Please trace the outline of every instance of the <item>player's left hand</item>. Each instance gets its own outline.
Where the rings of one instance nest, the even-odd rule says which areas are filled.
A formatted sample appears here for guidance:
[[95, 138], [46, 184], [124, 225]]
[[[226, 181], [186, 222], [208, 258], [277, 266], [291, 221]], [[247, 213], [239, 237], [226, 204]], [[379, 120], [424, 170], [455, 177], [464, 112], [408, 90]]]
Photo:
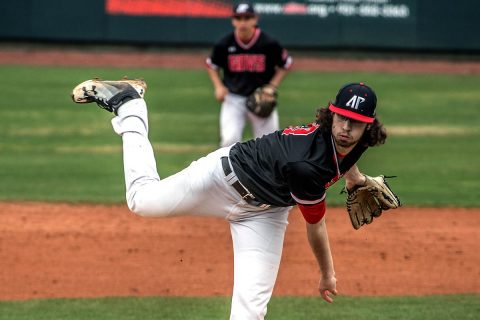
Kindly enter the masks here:
[[220, 87], [216, 87], [215, 90], [214, 94], [217, 101], [222, 102], [223, 102], [225, 98], [228, 93], [228, 89], [224, 86], [218, 86]]
[[334, 302], [333, 301], [332, 295], [336, 296], [338, 292], [337, 293], [336, 284], [336, 280], [335, 276], [332, 276], [328, 277], [322, 277], [319, 284], [319, 291], [322, 297], [326, 302], [330, 303]]
[[265, 86], [257, 88], [251, 95], [247, 97], [246, 104], [247, 109], [254, 114], [262, 118], [265, 118], [270, 116], [277, 104], [277, 97], [278, 95], [275, 87], [271, 85], [265, 85]]
[[363, 225], [372, 223], [373, 219], [381, 216], [383, 210], [395, 209], [401, 206], [400, 200], [387, 184], [385, 176], [371, 177], [364, 174], [365, 180], [364, 186], [356, 187], [352, 190], [347, 189], [348, 195], [346, 202], [347, 209], [353, 228], [358, 229]]

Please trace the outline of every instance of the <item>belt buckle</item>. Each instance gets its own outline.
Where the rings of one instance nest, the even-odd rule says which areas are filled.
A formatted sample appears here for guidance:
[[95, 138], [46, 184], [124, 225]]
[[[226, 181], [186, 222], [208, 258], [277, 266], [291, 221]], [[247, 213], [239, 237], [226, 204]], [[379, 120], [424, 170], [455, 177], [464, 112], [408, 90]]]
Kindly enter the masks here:
[[242, 197], [243, 200], [247, 201], [247, 198], [250, 198], [250, 200], [254, 200], [255, 198], [252, 194], [248, 192], [249, 193], [247, 193], [243, 196]]
[[[244, 196], [242, 196], [242, 199], [248, 203], [255, 206], [263, 209], [267, 209], [271, 207], [271, 205], [267, 204], [260, 203], [251, 193], [248, 193]], [[250, 202], [246, 199], [249, 198]], [[253, 202], [255, 203], [250, 203]]]

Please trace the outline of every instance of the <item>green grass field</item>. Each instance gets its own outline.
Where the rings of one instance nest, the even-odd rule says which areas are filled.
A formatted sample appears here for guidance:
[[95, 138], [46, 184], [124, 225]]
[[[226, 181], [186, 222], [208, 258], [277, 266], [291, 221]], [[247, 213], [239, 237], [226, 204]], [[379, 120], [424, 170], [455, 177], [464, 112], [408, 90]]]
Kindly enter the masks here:
[[[205, 71], [179, 71], [155, 69], [105, 69], [26, 67], [0, 67], [2, 74], [1, 85], [3, 96], [0, 102], [0, 172], [2, 179], [0, 186], [0, 200], [24, 200], [111, 203], [123, 202], [124, 198], [121, 139], [113, 133], [110, 123], [111, 114], [98, 109], [95, 105], [76, 105], [70, 100], [69, 93], [76, 84], [95, 75], [114, 79], [125, 74], [144, 77], [150, 86], [146, 97], [149, 106], [151, 131], [150, 136], [155, 148], [159, 173], [164, 177], [176, 172], [188, 165], [191, 161], [215, 149], [218, 144], [218, 105], [213, 98], [211, 86]], [[370, 149], [359, 163], [361, 169], [371, 175], [385, 174], [399, 176], [390, 182], [401, 196], [405, 204], [417, 206], [453, 206], [480, 207], [480, 150], [478, 142], [480, 135], [479, 76], [365, 74], [292, 72], [286, 79], [280, 90], [280, 109], [282, 126], [312, 122], [316, 107], [325, 105], [334, 98], [339, 85], [351, 81], [365, 81], [376, 89], [379, 100], [378, 115], [391, 134], [384, 147]], [[329, 204], [341, 205], [345, 197], [339, 195], [340, 182], [329, 191]], [[246, 138], [251, 137], [248, 129]]]
[[[35, 300], [24, 302], [0, 302], [0, 320], [66, 320], [70, 319], [81, 320], [133, 320], [170, 319], [199, 320], [228, 319], [230, 303], [229, 298], [225, 297], [197, 298], [163, 297], [150, 297], [146, 298], [114, 298], [92, 299], [67, 299]], [[274, 297], [270, 303], [267, 319], [284, 320], [310, 320], [314, 319], [331, 320], [408, 320], [417, 319], [426, 320], [477, 319], [480, 311], [480, 301], [479, 296], [457, 295], [455, 296], [433, 296], [421, 298], [411, 297], [389, 297], [385, 298], [361, 297], [340, 297], [332, 304], [327, 304], [316, 297]]]
[[[218, 104], [214, 101], [211, 87], [206, 72], [151, 69], [104, 69], [1, 66], [0, 135], [0, 200], [105, 203], [119, 203], [124, 201], [124, 186], [120, 138], [113, 133], [109, 122], [111, 115], [92, 105], [74, 105], [68, 94], [77, 83], [95, 76], [112, 79], [125, 75], [145, 77], [149, 85], [146, 98], [150, 115], [150, 137], [154, 145], [159, 173], [163, 178], [181, 169], [200, 156], [215, 149], [218, 143]], [[479, 76], [453, 75], [414, 75], [359, 73], [324, 73], [292, 72], [280, 88], [280, 112], [282, 126], [307, 123], [313, 120], [315, 108], [333, 100], [340, 85], [352, 81], [363, 81], [375, 88], [379, 99], [378, 115], [391, 133], [386, 145], [369, 151], [359, 163], [361, 170], [371, 175], [385, 174], [399, 176], [390, 182], [407, 206], [442, 206], [480, 207], [480, 105]], [[227, 298], [107, 298], [101, 299], [34, 300], [25, 302], [0, 302], [0, 319], [226, 319], [230, 304]], [[318, 298], [291, 298], [275, 297], [269, 307], [269, 319], [474, 319], [479, 315], [479, 295], [437, 296], [418, 298], [355, 298], [341, 297], [331, 306], [321, 302]], [[339, 195], [340, 183], [329, 190], [329, 204], [340, 205], [344, 203], [344, 195]]]

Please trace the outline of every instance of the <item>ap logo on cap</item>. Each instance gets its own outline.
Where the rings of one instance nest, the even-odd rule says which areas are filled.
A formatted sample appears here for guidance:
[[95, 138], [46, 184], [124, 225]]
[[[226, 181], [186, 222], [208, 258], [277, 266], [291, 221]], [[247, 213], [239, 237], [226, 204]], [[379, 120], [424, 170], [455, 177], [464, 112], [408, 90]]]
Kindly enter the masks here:
[[355, 120], [368, 123], [373, 123], [375, 119], [375, 112], [377, 100], [375, 92], [369, 87], [362, 82], [358, 83], [351, 83], [343, 86], [338, 92], [334, 103], [330, 103], [329, 110], [336, 113]]
[[354, 109], [358, 109], [358, 106], [365, 101], [365, 98], [359, 97], [356, 95], [355, 95], [346, 103], [346, 107], [347, 106]]
[[243, 4], [239, 4], [238, 8], [237, 9], [237, 13], [246, 13], [248, 11], [249, 7], [249, 5], [244, 3]]

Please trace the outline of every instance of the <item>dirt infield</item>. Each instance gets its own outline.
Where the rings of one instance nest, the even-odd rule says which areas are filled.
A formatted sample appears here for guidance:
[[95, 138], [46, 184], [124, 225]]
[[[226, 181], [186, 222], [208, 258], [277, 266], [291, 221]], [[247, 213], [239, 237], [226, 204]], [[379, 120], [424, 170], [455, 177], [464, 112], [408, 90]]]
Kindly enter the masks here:
[[[218, 218], [184, 217], [160, 219], [148, 219], [135, 216], [124, 206], [77, 205], [28, 203], [2, 203], [0, 211], [0, 259], [1, 263], [0, 282], [0, 300], [59, 297], [139, 296], [162, 295], [199, 296], [230, 295], [233, 278], [232, 250], [228, 223]], [[421, 209], [405, 208], [386, 213], [371, 225], [357, 231], [352, 229], [344, 208], [333, 208], [328, 210], [328, 225], [338, 281], [339, 292], [344, 295], [417, 295], [459, 293], [480, 293], [479, 219], [480, 209]], [[282, 264], [274, 295], [316, 295], [318, 269], [306, 239], [304, 220], [295, 209], [290, 216], [286, 237]]]
[[[125, 206], [76, 205], [33, 203], [2, 203], [0, 209], [0, 300], [60, 297], [132, 296], [167, 295], [194, 296], [230, 295], [233, 279], [233, 260], [228, 223], [219, 219], [192, 217], [157, 219], [144, 219], [132, 215]], [[345, 295], [419, 295], [457, 293], [480, 293], [480, 262], [479, 247], [480, 209], [426, 209], [404, 208], [388, 213], [371, 225], [358, 231], [353, 230], [343, 207], [328, 210], [328, 224], [338, 281], [339, 293]], [[0, 64], [126, 67], [204, 68], [204, 55], [181, 53], [121, 53], [22, 48], [0, 48]], [[318, 272], [315, 260], [308, 246], [303, 219], [295, 209], [290, 216], [290, 224], [287, 230], [283, 259], [274, 295], [317, 295]], [[480, 74], [480, 62], [362, 60], [322, 59], [298, 56], [295, 60], [296, 70]]]

